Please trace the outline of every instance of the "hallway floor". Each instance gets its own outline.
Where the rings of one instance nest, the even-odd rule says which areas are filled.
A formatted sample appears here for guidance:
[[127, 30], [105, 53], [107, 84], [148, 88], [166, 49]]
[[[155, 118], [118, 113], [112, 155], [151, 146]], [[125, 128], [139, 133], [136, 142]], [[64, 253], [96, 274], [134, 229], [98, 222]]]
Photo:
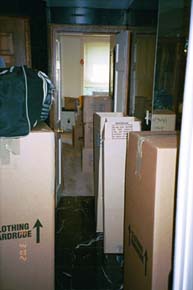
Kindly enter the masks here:
[[55, 276], [56, 286], [55, 290], [71, 290], [75, 289], [90, 290], [116, 290], [123, 289], [123, 255], [107, 255], [103, 253], [103, 234], [95, 232], [95, 202], [93, 194], [93, 177], [91, 173], [89, 176], [81, 171], [81, 150], [75, 149], [72, 145], [67, 142], [69, 144], [63, 143], [64, 188], [64, 192], [60, 199], [56, 212], [55, 263]]

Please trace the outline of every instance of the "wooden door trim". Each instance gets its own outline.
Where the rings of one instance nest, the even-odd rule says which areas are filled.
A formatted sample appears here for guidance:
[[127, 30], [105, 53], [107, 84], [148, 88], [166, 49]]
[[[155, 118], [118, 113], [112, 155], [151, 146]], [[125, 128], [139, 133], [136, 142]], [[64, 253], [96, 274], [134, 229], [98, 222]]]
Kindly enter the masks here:
[[29, 17], [11, 16], [0, 16], [0, 20], [8, 21], [13, 20], [15, 20], [20, 19], [18, 20], [23, 20], [24, 25], [24, 29], [25, 45], [25, 51], [26, 65], [30, 67], [31, 67], [31, 45], [30, 30], [30, 26]]
[[26, 62], [27, 66], [31, 67], [32, 63], [31, 50], [31, 45], [30, 30], [29, 17], [25, 17], [24, 19], [23, 17], [24, 22], [25, 36], [25, 40], [26, 56]]

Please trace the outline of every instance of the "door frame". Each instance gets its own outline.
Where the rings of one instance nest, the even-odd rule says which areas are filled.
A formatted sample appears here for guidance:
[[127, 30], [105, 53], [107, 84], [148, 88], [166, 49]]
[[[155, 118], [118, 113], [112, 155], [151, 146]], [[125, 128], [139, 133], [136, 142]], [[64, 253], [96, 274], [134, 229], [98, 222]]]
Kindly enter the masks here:
[[[49, 74], [54, 83], [56, 83], [56, 77], [55, 73], [56, 69], [55, 64], [56, 66], [56, 48], [55, 43], [57, 36], [58, 33], [62, 33], [71, 34], [76, 33], [89, 34], [106, 34], [111, 35], [119, 33], [122, 31], [124, 31], [128, 30], [131, 34], [131, 44], [132, 42], [132, 34], [135, 33], [155, 33], [156, 29], [152, 27], [144, 27], [146, 28], [138, 27], [120, 26], [116, 26], [82, 25], [77, 25], [57, 24], [49, 24], [48, 29], [49, 52], [49, 57], [48, 68]], [[127, 90], [128, 94], [128, 98], [126, 101], [127, 106], [132, 103], [130, 99], [133, 96], [130, 96], [130, 80], [129, 82], [130, 75], [130, 71], [129, 69], [128, 76], [128, 85]], [[55, 114], [54, 105], [53, 107], [50, 114], [50, 125], [54, 130], [54, 122]], [[129, 108], [128, 107], [124, 109], [126, 110], [125, 111], [129, 112]], [[129, 63], [130, 59], [128, 59]]]
[[[48, 28], [49, 30], [48, 41], [49, 39], [49, 56], [48, 71], [54, 84], [56, 84], [56, 42], [58, 34], [62, 33], [67, 34], [74, 34], [78, 33], [85, 34], [114, 34], [127, 30], [126, 26], [122, 27], [112, 26], [98, 26], [76, 25], [62, 25], [50, 24]], [[54, 102], [51, 109], [50, 116], [50, 126], [55, 132], [55, 136], [56, 144], [55, 149], [56, 163], [61, 161], [63, 158], [58, 158], [60, 153], [59, 147], [57, 146], [61, 145], [61, 137], [60, 133], [60, 120], [58, 123], [58, 127], [56, 128], [56, 122], [58, 114], [57, 110], [58, 108], [58, 95], [56, 91]], [[55, 184], [56, 196], [56, 207], [58, 204], [60, 199], [62, 184]], [[61, 169], [62, 171], [62, 164], [55, 164], [56, 172]], [[63, 172], [60, 172], [61, 176], [63, 175]], [[62, 154], [62, 149], [61, 152]]]
[[[137, 31], [144, 31], [144, 29], [143, 28], [123, 26], [109, 26], [87, 25], [76, 25], [56, 24], [49, 24], [48, 29], [48, 39], [49, 43], [48, 52], [49, 58], [48, 67], [48, 71], [51, 78], [54, 84], [56, 84], [56, 47], [55, 43], [56, 43], [57, 36], [59, 33], [70, 34], [82, 33], [83, 34], [94, 34], [115, 35], [123, 31], [128, 31], [132, 32]], [[57, 136], [57, 129], [60, 131], [60, 128], [56, 128], [55, 127], [57, 111], [57, 92], [56, 94], [56, 98], [51, 109], [50, 116], [50, 127], [55, 131]], [[128, 94], [127, 99], [125, 105], [130, 103], [129, 98], [130, 98], [129, 93], [129, 84], [130, 86], [129, 77], [129, 71], [127, 76], [128, 80], [127, 90]], [[128, 111], [128, 108], [125, 108], [125, 111]], [[130, 59], [128, 59], [128, 64], [130, 61]], [[146, 30], [148, 28], [145, 28], [145, 32]], [[56, 147], [56, 151], [57, 153], [57, 149]]]
[[[53, 80], [54, 84], [56, 83], [56, 77], [55, 73], [56, 69], [55, 64], [56, 66], [56, 49], [55, 42], [58, 34], [61, 33], [71, 34], [75, 33], [90, 34], [102, 34], [106, 35], [119, 33], [120, 31], [124, 31], [128, 29], [126, 26], [105, 26], [85, 25], [65, 25], [50, 24], [49, 27], [49, 57], [48, 70], [52, 80]], [[50, 125], [53, 129], [54, 127], [54, 117], [55, 113], [53, 110], [50, 115]]]

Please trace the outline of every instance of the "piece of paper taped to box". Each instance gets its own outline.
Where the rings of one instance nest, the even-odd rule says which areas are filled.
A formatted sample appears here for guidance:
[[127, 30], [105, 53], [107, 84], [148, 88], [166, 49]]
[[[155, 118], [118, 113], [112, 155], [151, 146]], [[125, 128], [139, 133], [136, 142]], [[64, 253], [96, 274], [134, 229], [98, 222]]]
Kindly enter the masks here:
[[123, 121], [121, 122], [117, 122], [111, 123], [111, 133], [110, 131], [108, 135], [106, 135], [107, 139], [118, 140], [124, 140], [128, 138], [128, 133], [131, 131], [140, 131], [141, 127], [140, 126], [140, 122], [138, 121], [128, 122], [130, 121]]
[[[19, 155], [20, 153], [20, 142], [19, 138], [0, 138], [0, 167], [3, 168], [9, 166], [11, 162], [11, 159], [12, 155]], [[11, 165], [14, 166], [14, 164]]]

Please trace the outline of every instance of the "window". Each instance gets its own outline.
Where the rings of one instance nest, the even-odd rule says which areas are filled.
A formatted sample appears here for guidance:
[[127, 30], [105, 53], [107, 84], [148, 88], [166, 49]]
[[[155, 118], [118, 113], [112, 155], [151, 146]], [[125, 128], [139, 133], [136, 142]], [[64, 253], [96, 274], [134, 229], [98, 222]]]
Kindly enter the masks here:
[[107, 93], [108, 95], [109, 87], [109, 67], [110, 49], [110, 45], [109, 38], [104, 37], [106, 38], [104, 40], [104, 38], [100, 40], [101, 39], [87, 38], [84, 42], [84, 75], [83, 94], [86, 95], [92, 95], [94, 91], [95, 93], [99, 92]]

